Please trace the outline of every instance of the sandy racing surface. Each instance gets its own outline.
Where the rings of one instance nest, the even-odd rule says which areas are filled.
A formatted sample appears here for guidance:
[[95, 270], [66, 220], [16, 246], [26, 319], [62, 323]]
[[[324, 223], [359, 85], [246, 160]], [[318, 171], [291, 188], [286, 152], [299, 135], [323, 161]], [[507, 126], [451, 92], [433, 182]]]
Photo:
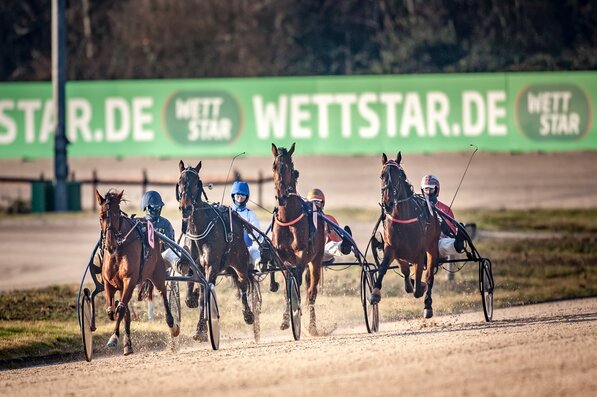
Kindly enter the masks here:
[[121, 356], [120, 349], [112, 356], [99, 358], [91, 362], [79, 361], [0, 372], [0, 396], [78, 396], [85, 395], [150, 397], [167, 395], [236, 396], [486, 396], [590, 396], [597, 388], [597, 298], [495, 310], [493, 323], [484, 323], [482, 312], [392, 323], [381, 322], [381, 333], [368, 335], [362, 323], [348, 329], [340, 329], [330, 336], [318, 338], [304, 336], [302, 340], [294, 342], [289, 331], [283, 338], [272, 338], [262, 331], [262, 343], [256, 344], [249, 339], [229, 340], [223, 339], [219, 351], [213, 352], [207, 343], [181, 347], [177, 353], [168, 350], [136, 353], [127, 357]]

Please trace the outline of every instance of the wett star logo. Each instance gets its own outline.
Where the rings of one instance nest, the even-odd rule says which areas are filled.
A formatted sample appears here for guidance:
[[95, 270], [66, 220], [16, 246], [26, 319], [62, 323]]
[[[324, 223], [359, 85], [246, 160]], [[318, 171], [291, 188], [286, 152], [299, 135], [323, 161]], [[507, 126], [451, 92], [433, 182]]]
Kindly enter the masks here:
[[164, 117], [166, 130], [173, 140], [183, 145], [226, 144], [232, 142], [240, 133], [242, 121], [242, 114], [240, 106], [236, 99], [226, 92], [214, 91], [212, 92], [177, 92], [168, 99], [164, 107], [165, 111]]
[[516, 119], [519, 129], [528, 137], [537, 141], [576, 141], [582, 139], [587, 133], [592, 122], [591, 105], [586, 93], [577, 86], [572, 84], [543, 84], [541, 85], [531, 85], [524, 88], [519, 94], [516, 101]]

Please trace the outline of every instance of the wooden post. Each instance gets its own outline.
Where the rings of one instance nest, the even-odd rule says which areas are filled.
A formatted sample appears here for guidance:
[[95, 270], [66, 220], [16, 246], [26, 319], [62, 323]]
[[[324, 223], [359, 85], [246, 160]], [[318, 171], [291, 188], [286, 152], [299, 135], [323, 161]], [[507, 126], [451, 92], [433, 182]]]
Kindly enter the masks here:
[[143, 169], [142, 174], [143, 174], [142, 178], [142, 196], [146, 193], [147, 189], [148, 182], [148, 178], [146, 169]]
[[263, 178], [263, 174], [261, 170], [259, 170], [258, 179], [258, 202], [259, 206], [262, 206], [263, 204], [262, 198], [263, 192], [263, 182], [264, 184]]
[[97, 171], [94, 169], [92, 172], [92, 190], [91, 194], [92, 198], [92, 210], [95, 212], [97, 210], [96, 206], [96, 202], [95, 191], [97, 190], [98, 180]]

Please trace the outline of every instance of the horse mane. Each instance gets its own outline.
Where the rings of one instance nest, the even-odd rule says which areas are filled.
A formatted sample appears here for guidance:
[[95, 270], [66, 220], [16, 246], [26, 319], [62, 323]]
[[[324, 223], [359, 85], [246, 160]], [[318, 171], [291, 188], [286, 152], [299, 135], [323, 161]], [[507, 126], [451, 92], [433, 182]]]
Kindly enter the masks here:
[[[106, 202], [112, 203], [116, 203], [117, 198], [121, 194], [116, 189], [112, 188], [106, 193], [105, 198]], [[126, 203], [129, 201], [122, 197], [119, 202], [120, 203]]]

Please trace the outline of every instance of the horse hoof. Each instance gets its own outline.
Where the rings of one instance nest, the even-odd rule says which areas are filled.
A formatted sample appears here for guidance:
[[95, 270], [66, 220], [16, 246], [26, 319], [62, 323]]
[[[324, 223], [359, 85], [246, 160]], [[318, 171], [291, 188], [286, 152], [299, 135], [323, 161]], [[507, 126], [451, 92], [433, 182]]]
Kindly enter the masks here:
[[171, 335], [172, 337], [176, 337], [179, 336], [180, 332], [180, 326], [178, 324], [174, 324], [174, 326], [170, 328]]
[[280, 324], [280, 328], [281, 330], [285, 330], [288, 329], [290, 327], [289, 322], [282, 322], [281, 326]]
[[198, 297], [194, 294], [191, 296], [187, 296], [187, 298], [185, 300], [185, 304], [186, 304], [188, 308], [197, 308], [199, 305]]
[[414, 298], [418, 298], [422, 297], [425, 293], [427, 289], [427, 285], [425, 282], [421, 281], [420, 286], [421, 287], [417, 288], [414, 294]]
[[249, 325], [253, 324], [254, 322], [254, 316], [252, 312], [248, 311], [243, 311], [243, 315], [245, 323]]
[[414, 280], [409, 278], [410, 279], [406, 279], [405, 277], [405, 289], [406, 293], [413, 293], [414, 290], [413, 285]]
[[277, 292], [279, 288], [279, 283], [275, 282], [275, 283], [270, 284], [270, 291], [273, 292]]
[[201, 332], [197, 332], [193, 337], [194, 340], [197, 341], [201, 342], [205, 342], [208, 340], [207, 335], [206, 333]]
[[106, 347], [113, 349], [117, 348], [119, 339], [118, 338], [114, 333], [110, 338], [106, 345]]
[[374, 288], [371, 294], [370, 299], [370, 303], [372, 304], [376, 304], [380, 302], [381, 300], [381, 293], [379, 288]]
[[133, 349], [132, 346], [125, 346], [124, 349], [124, 355], [127, 356], [133, 353]]
[[433, 309], [431, 308], [425, 308], [424, 311], [424, 318], [428, 319], [432, 317], [433, 317]]

